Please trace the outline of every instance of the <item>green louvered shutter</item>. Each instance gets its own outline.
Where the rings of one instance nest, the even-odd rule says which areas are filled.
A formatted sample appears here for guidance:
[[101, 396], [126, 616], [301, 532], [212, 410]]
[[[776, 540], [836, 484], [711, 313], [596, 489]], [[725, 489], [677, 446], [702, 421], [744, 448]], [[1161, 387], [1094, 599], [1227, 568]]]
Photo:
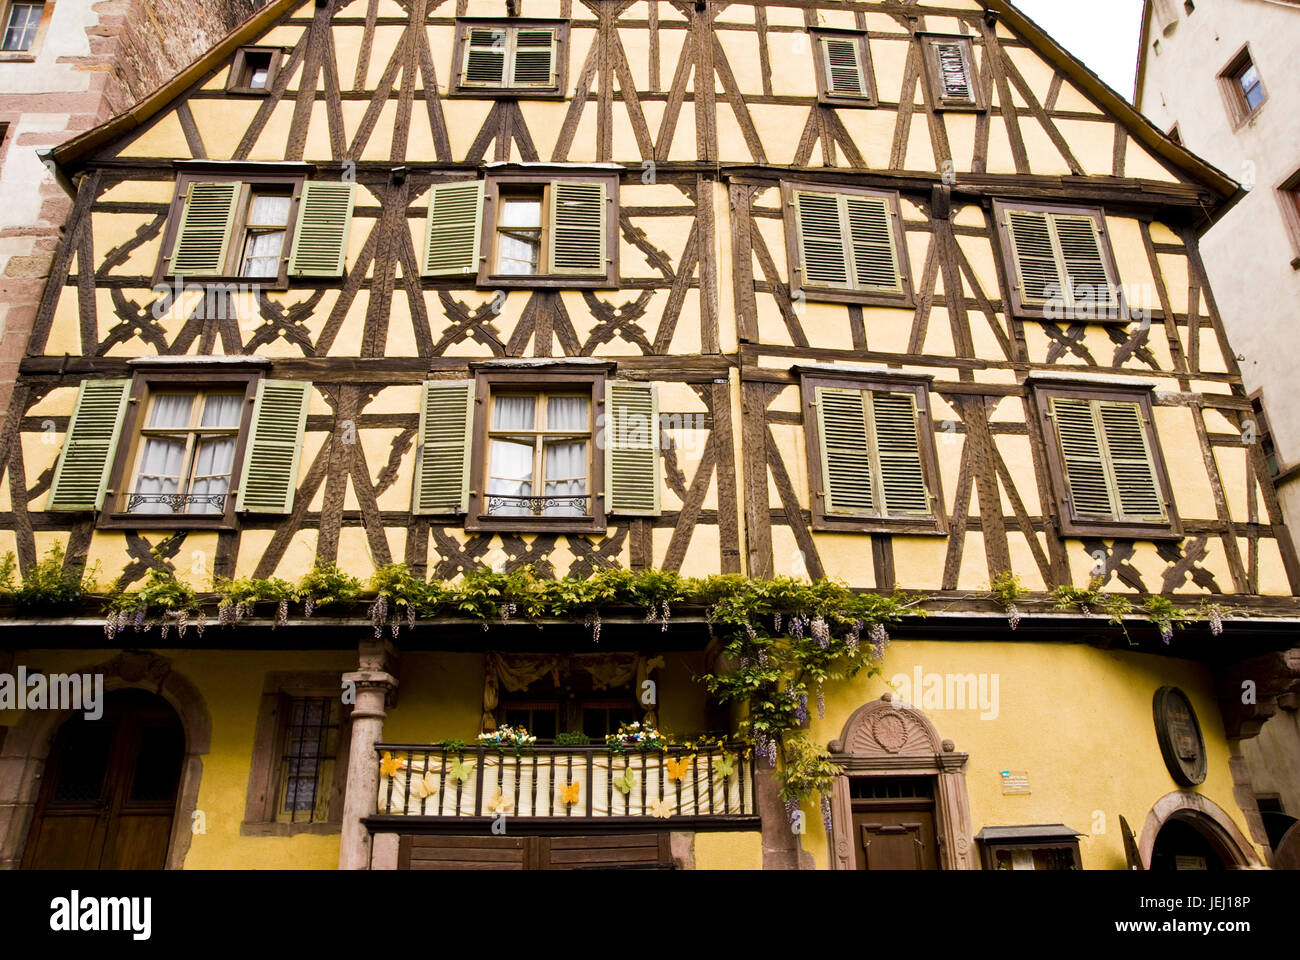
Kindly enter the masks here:
[[836, 388], [817, 387], [816, 402], [821, 448], [825, 510], [827, 514], [872, 514], [876, 512], [876, 503], [870, 439], [867, 432], [866, 400], [862, 391]]
[[851, 281], [838, 200], [834, 195], [801, 191], [795, 191], [793, 198], [803, 285], [849, 289]]
[[842, 96], [865, 97], [868, 92], [859, 53], [858, 40], [852, 39], [821, 37], [821, 45], [827, 85], [827, 93]]
[[549, 244], [549, 273], [560, 275], [603, 275], [607, 272], [606, 233], [606, 191], [604, 182], [554, 181], [551, 185]]
[[555, 67], [556, 31], [552, 28], [521, 28], [516, 32], [510, 87], [534, 87], [547, 88], [555, 86]]
[[1006, 212], [1006, 224], [1011, 243], [1021, 301], [1027, 305], [1039, 305], [1064, 296], [1064, 278], [1057, 260], [1049, 214], [1011, 210]]
[[285, 514], [292, 510], [297, 483], [298, 467], [312, 383], [308, 382], [263, 379], [259, 384], [237, 497], [236, 509], [240, 512]]
[[437, 184], [430, 189], [423, 272], [427, 276], [464, 276], [476, 274], [479, 266], [481, 224], [484, 190], [483, 180]]
[[65, 442], [57, 463], [46, 507], [46, 511], [85, 511], [102, 509], [109, 473], [127, 405], [130, 386], [130, 380], [99, 380], [81, 382]]
[[290, 276], [338, 277], [343, 275], [354, 203], [355, 185], [347, 182], [307, 181], [303, 185], [298, 217], [290, 255], [289, 272]]
[[415, 467], [413, 513], [418, 514], [448, 514], [465, 513], [468, 509], [468, 483], [474, 400], [474, 381], [427, 381], [422, 384], [418, 446]]
[[925, 482], [919, 443], [916, 398], [914, 394], [873, 392], [870, 396], [879, 471], [886, 513], [892, 515], [931, 516], [930, 495]]
[[194, 182], [189, 185], [180, 226], [170, 262], [170, 274], [184, 276], [219, 276], [224, 273], [229, 244], [242, 184], [234, 181], [219, 182]]
[[1147, 439], [1146, 428], [1139, 403], [1118, 401], [1095, 401], [1103, 431], [1121, 519], [1153, 522], [1165, 520], [1164, 503]]
[[892, 209], [884, 198], [850, 195], [844, 195], [843, 200], [851, 243], [851, 261], [854, 277], [853, 288], [859, 290], [899, 293], [903, 291], [901, 273], [899, 269]]
[[1116, 520], [1115, 503], [1101, 439], [1091, 402], [1085, 399], [1053, 397], [1049, 402], [1060, 445], [1073, 516], [1077, 519]]
[[638, 516], [657, 516], [660, 511], [660, 439], [657, 395], [652, 385], [625, 381], [610, 381], [606, 386], [605, 457], [606, 508], [609, 513]]
[[1116, 299], [1113, 287], [1113, 278], [1109, 275], [1096, 222], [1092, 216], [1068, 215], [1052, 215], [1051, 219], [1062, 256], [1062, 274], [1068, 278], [1069, 296], [1072, 303], [1086, 301], [1101, 305], [1113, 305]]
[[500, 28], [476, 27], [468, 31], [465, 46], [465, 59], [461, 80], [461, 86], [499, 87], [504, 85], [505, 77], [507, 34], [505, 30]]

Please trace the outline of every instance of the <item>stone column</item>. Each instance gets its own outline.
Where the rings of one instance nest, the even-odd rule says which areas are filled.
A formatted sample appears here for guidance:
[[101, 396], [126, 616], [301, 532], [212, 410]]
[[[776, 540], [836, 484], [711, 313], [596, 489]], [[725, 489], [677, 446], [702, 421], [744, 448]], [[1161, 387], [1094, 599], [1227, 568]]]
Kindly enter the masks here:
[[351, 732], [340, 842], [339, 869], [370, 869], [370, 837], [362, 819], [375, 812], [379, 775], [375, 745], [383, 740], [383, 724], [387, 707], [393, 705], [398, 682], [395, 676], [396, 651], [384, 641], [367, 639], [359, 645], [359, 671], [343, 674], [342, 680], [353, 685], [355, 701], [351, 715]]

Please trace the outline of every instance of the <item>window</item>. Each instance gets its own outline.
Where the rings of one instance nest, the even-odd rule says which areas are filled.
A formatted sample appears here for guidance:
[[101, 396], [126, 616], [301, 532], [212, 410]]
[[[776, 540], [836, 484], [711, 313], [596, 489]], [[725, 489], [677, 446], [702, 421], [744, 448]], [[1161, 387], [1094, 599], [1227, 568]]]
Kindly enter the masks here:
[[867, 35], [861, 32], [841, 31], [812, 31], [812, 40], [819, 101], [841, 106], [860, 106], [873, 107], [877, 103]]
[[1062, 532], [1068, 535], [1106, 535], [1139, 537], [1176, 536], [1181, 533], [1152, 420], [1150, 394], [1146, 391], [1090, 385], [1086, 387], [1039, 387], [1036, 391], [1038, 407], [1049, 441], [1052, 481], [1060, 506]]
[[605, 372], [592, 373], [590, 366], [556, 364], [481, 369], [476, 380], [427, 381], [423, 386], [413, 508], [416, 514], [466, 514], [466, 530], [574, 531], [585, 532], [604, 530], [606, 513], [649, 517], [659, 513], [659, 440], [657, 403], [652, 385], [607, 379]]
[[975, 67], [974, 48], [971, 37], [956, 35], [916, 34], [922, 45], [926, 80], [930, 100], [936, 110], [984, 110], [984, 103]]
[[3, 38], [0, 48], [6, 52], [24, 52], [30, 50], [35, 39], [36, 33], [44, 11], [45, 3], [31, 3], [15, 2], [10, 5], [5, 22]]
[[177, 362], [127, 380], [90, 380], [82, 382], [45, 509], [53, 511], [101, 511], [101, 528], [140, 528], [155, 527], [217, 529], [234, 527], [236, 513], [287, 513], [291, 510], [311, 383], [260, 378], [259, 372], [214, 372], [209, 364]]
[[1081, 834], [1062, 824], [985, 827], [975, 836], [982, 849], [983, 870], [1077, 870], [1082, 868], [1078, 840]]
[[1262, 397], [1257, 393], [1251, 399], [1253, 414], [1253, 436], [1264, 457], [1269, 476], [1276, 479], [1282, 472], [1275, 444], [1271, 435], [1271, 429], [1263, 406]]
[[1020, 318], [1078, 322], [1127, 322], [1127, 311], [1119, 285], [1113, 254], [1107, 237], [1104, 213], [1096, 208], [1073, 208], [994, 201], [994, 210], [1011, 292], [1011, 309]]
[[581, 733], [595, 743], [603, 743], [606, 736], [617, 732], [620, 725], [642, 720], [644, 715], [635, 700], [631, 685], [627, 683], [611, 688], [598, 688], [590, 675], [582, 671], [561, 669], [536, 681], [517, 694], [504, 697], [496, 713], [504, 724], [514, 727], [522, 726], [541, 741], [553, 741], [558, 734]]
[[1195, 9], [1195, 5], [1193, 0], [1185, 0], [1184, 5], [1185, 11], [1187, 15], [1191, 15]]
[[265, 175], [252, 182], [185, 173], [180, 177], [157, 279], [170, 277], [266, 280], [271, 287], [286, 288], [289, 277], [336, 277], [343, 276], [354, 196], [354, 184], [340, 181], [306, 181], [291, 175]]
[[237, 93], [265, 95], [275, 83], [282, 62], [283, 52], [279, 47], [243, 47], [238, 50], [233, 61], [227, 83], [227, 91]]
[[1296, 170], [1278, 186], [1278, 197], [1281, 204], [1284, 222], [1291, 236], [1296, 256], [1291, 261], [1292, 269], [1300, 269], [1300, 170]]
[[927, 380], [892, 376], [866, 381], [847, 380], [824, 371], [802, 374], [805, 423], [814, 529], [866, 532], [897, 532], [940, 533], [944, 531], [937, 464], [929, 412]]
[[457, 26], [450, 89], [453, 94], [479, 96], [563, 96], [567, 55], [568, 21], [529, 20], [525, 21], [459, 20]]
[[1228, 105], [1230, 115], [1235, 123], [1240, 124], [1251, 119], [1267, 99], [1259, 72], [1250, 52], [1249, 45], [1245, 45], [1233, 58], [1219, 76], [1220, 85]]
[[782, 190], [792, 294], [823, 301], [912, 306], [912, 295], [898, 195], [894, 193], [844, 187], [825, 187], [808, 184], [782, 183]]
[[458, 277], [476, 275], [478, 285], [500, 287], [611, 287], [617, 285], [617, 175], [564, 179], [522, 174], [492, 176], [486, 181], [461, 181], [434, 185], [430, 190], [423, 274], [427, 276]]
[[339, 698], [339, 674], [322, 672], [318, 673], [272, 673], [267, 676], [257, 723], [242, 834], [256, 836], [338, 832], [340, 828], [350, 732], [348, 709]]
[[1179, 125], [1175, 124], [1167, 133], [1170, 140], [1177, 144], [1182, 145], [1183, 141]]

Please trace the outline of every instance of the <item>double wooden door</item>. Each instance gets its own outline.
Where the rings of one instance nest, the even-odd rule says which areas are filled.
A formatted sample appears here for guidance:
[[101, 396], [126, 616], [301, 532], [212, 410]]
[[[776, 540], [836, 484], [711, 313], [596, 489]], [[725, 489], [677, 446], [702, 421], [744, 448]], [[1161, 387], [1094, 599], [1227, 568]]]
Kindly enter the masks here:
[[854, 777], [849, 780], [857, 868], [861, 870], [939, 870], [933, 782], [930, 778]]
[[185, 747], [183, 727], [172, 708], [158, 696], [130, 689], [107, 695], [102, 717], [93, 721], [76, 714], [61, 726], [48, 759], [22, 866], [37, 869], [162, 869], [165, 865]]

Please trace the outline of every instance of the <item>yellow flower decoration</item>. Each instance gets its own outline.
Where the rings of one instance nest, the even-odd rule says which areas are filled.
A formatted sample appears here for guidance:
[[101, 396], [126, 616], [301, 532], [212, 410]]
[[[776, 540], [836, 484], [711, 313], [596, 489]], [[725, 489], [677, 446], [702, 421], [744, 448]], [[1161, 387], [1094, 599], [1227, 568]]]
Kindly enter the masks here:
[[679, 761], [672, 758], [666, 758], [666, 768], [669, 779], [675, 781], [679, 781], [683, 780], [689, 771], [691, 762], [694, 758], [694, 755], [683, 756]]
[[405, 767], [406, 764], [404, 760], [393, 757], [390, 752], [386, 751], [383, 755], [380, 765], [380, 772], [382, 777], [395, 777], [400, 770]]
[[577, 780], [569, 784], [561, 790], [561, 798], [562, 802], [568, 805], [576, 804], [579, 800], [580, 790], [580, 784]]
[[649, 802], [648, 811], [652, 817], [663, 819], [668, 819], [672, 814], [671, 805], [666, 801], [657, 799]]
[[496, 795], [488, 804], [488, 812], [495, 814], [512, 814], [514, 811], [514, 803], [513, 798], [505, 796], [502, 792], [498, 791]]

